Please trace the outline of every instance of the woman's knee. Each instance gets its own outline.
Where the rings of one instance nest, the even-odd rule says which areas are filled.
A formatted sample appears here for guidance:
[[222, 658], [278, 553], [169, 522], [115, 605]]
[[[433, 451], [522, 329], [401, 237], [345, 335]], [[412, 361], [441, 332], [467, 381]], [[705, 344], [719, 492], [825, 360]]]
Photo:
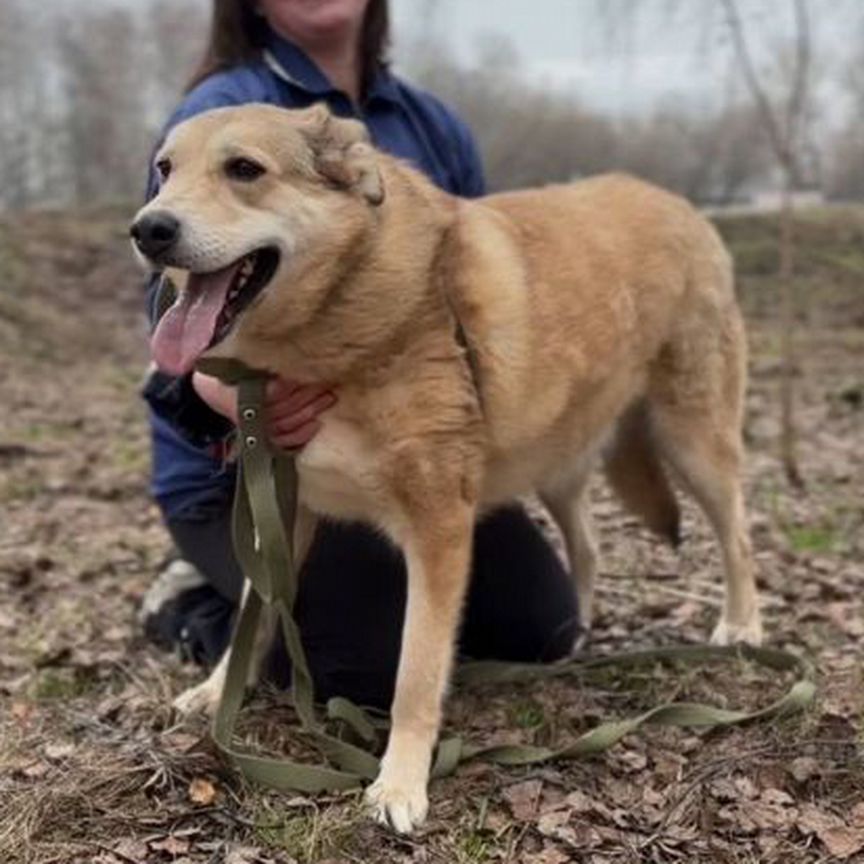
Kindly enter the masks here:
[[568, 655], [579, 633], [578, 603], [573, 581], [562, 560], [540, 527], [520, 505], [501, 509], [489, 515], [478, 527], [475, 537], [474, 569], [463, 630], [462, 650], [471, 656], [528, 662], [538, 661], [547, 662]]

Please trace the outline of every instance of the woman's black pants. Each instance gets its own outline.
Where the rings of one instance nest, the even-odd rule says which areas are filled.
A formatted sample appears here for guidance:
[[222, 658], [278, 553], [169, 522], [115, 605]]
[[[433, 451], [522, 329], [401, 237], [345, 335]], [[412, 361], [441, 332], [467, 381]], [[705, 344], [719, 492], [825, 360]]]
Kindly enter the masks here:
[[[392, 698], [400, 647], [406, 595], [406, 568], [400, 551], [374, 531], [362, 525], [321, 521], [303, 569], [294, 610], [320, 701], [339, 694], [367, 706], [389, 707]], [[542, 532], [520, 505], [492, 511], [475, 528], [472, 572], [459, 641], [460, 654], [472, 658], [528, 662], [556, 660], [568, 653], [578, 632], [578, 608], [571, 577]], [[231, 548], [230, 505], [189, 519], [173, 519], [167, 524], [181, 556], [194, 565], [229, 604], [237, 605], [244, 580]], [[290, 680], [288, 659], [277, 650], [271, 660], [271, 672], [282, 684]], [[226, 615], [222, 636], [227, 642], [229, 622]]]

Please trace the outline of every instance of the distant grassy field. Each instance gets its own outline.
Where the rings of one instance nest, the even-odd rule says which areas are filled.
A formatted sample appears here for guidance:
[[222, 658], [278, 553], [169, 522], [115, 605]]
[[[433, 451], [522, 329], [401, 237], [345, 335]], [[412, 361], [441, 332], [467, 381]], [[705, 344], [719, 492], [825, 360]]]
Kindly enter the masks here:
[[[864, 326], [864, 207], [849, 206], [801, 211], [795, 218], [795, 269], [799, 319], [818, 326]], [[715, 217], [715, 222], [733, 254], [739, 279], [740, 296], [749, 316], [770, 319], [776, 315], [779, 227], [778, 216]]]

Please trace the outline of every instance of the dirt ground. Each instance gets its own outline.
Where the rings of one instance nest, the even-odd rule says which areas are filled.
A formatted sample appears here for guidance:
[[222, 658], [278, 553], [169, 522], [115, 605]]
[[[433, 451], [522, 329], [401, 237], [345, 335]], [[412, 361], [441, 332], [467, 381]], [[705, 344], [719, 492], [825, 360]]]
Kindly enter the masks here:
[[[804, 715], [722, 732], [652, 728], [626, 739], [601, 758], [531, 769], [500, 769], [472, 763], [431, 787], [432, 816], [421, 834], [399, 839], [365, 819], [357, 793], [311, 798], [251, 790], [214, 757], [204, 721], [182, 722], [171, 713], [170, 698], [200, 674], [144, 642], [135, 617], [140, 599], [170, 550], [147, 491], [148, 442], [138, 388], [146, 354], [138, 275], [126, 245], [124, 208], [70, 214], [30, 214], [0, 222], [0, 845], [0, 862], [126, 864], [290, 862], [405, 862], [562, 864], [566, 862], [787, 862], [864, 861], [864, 790], [861, 641], [864, 636], [864, 213], [847, 211], [807, 215], [800, 227], [798, 423], [804, 491], [789, 488], [776, 460], [778, 358], [774, 226], [763, 218], [724, 223], [742, 272], [740, 290], [750, 323], [752, 376], [746, 434], [750, 450], [747, 486], [769, 644], [788, 648], [812, 660], [818, 672], [818, 701]], [[730, 667], [644, 668], [632, 673], [458, 692], [449, 700], [448, 723], [471, 739], [563, 744], [605, 717], [630, 715], [663, 699], [700, 699], [731, 707], [758, 707], [780, 694], [790, 682], [740, 661]], [[701, 642], [711, 630], [721, 598], [718, 556], [700, 516], [686, 507], [686, 542], [677, 555], [653, 540], [617, 507], [598, 482], [594, 508], [602, 539], [599, 615], [590, 651], [595, 654], [632, 647]], [[244, 725], [250, 738], [275, 748], [292, 734], [290, 712], [277, 693], [256, 695]]]

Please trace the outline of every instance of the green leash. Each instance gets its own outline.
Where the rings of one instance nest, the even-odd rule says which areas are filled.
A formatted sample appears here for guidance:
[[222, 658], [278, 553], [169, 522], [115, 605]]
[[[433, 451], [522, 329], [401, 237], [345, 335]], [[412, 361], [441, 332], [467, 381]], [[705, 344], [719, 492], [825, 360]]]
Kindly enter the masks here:
[[[233, 517], [234, 547], [244, 573], [252, 586], [243, 602], [233, 639], [223, 693], [213, 723], [212, 735], [217, 746], [247, 779], [278, 789], [311, 793], [353, 788], [378, 776], [379, 760], [373, 753], [381, 724], [373, 722], [364, 711], [345, 699], [331, 699], [326, 706], [326, 720], [341, 720], [366, 747], [359, 746], [327, 733], [315, 708], [313, 683], [292, 610], [297, 588], [292, 537], [286, 526], [293, 526], [296, 503], [297, 477], [293, 457], [268, 447], [263, 411], [266, 376], [252, 372], [234, 361], [212, 360], [199, 362], [199, 369], [238, 387], [240, 459]], [[801, 676], [783, 696], [766, 707], [752, 712], [722, 709], [699, 703], [665, 703], [630, 719], [604, 722], [561, 749], [523, 745], [473, 746], [456, 737], [439, 741], [431, 776], [443, 776], [453, 772], [461, 761], [478, 758], [504, 765], [523, 765], [600, 753], [645, 724], [697, 727], [722, 727], [785, 716], [803, 709], [814, 699], [813, 667], [791, 653], [769, 648], [693, 646], [641, 651], [547, 665], [488, 662], [465, 663], [456, 670], [455, 678], [461, 684], [502, 683], [586, 674], [597, 669], [670, 661], [697, 663], [718, 659], [751, 661], [778, 672], [795, 671]], [[315, 765], [253, 755], [235, 747], [233, 739], [237, 716], [242, 706], [256, 635], [265, 603], [277, 611], [292, 666], [292, 694], [302, 732], [330, 764]]]
[[[201, 369], [238, 385], [238, 432], [241, 454], [233, 516], [233, 540], [239, 563], [251, 586], [243, 603], [232, 642], [225, 684], [213, 724], [213, 741], [247, 778], [275, 788], [313, 793], [321, 791], [351, 788], [376, 776], [379, 762], [372, 753], [328, 734], [316, 717], [312, 679], [296, 623], [291, 614], [297, 586], [293, 557], [293, 539], [285, 526], [293, 526], [296, 501], [296, 472], [292, 456], [271, 450], [267, 441], [263, 413], [265, 376], [246, 376], [235, 365], [211, 364]], [[292, 688], [294, 704], [304, 734], [339, 769], [256, 756], [233, 747], [233, 732], [245, 692], [256, 634], [265, 603], [275, 607], [292, 664]]]

